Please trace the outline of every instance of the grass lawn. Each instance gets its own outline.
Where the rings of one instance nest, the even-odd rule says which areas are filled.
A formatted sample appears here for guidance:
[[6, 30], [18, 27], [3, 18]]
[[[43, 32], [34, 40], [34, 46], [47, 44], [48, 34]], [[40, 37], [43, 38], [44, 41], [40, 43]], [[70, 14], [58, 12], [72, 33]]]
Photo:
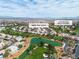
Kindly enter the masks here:
[[77, 28], [73, 31], [78, 35], [79, 35], [79, 27], [76, 27]]
[[33, 50], [32, 49], [32, 54], [31, 55], [27, 55], [25, 59], [45, 59], [43, 58], [43, 54], [46, 50], [47, 52], [47, 49], [42, 47], [38, 47], [37, 49]]
[[54, 36], [54, 38], [52, 39], [59, 40], [63, 40], [63, 37], [61, 36]]
[[75, 32], [78, 32], [79, 34], [79, 28], [77, 28], [76, 27]]

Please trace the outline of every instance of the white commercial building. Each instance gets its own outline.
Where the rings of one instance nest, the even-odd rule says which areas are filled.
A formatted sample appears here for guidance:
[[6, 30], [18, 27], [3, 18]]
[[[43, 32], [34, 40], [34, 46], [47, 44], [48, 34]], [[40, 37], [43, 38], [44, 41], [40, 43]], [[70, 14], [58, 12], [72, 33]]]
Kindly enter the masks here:
[[29, 23], [29, 28], [49, 28], [49, 24], [47, 23]]

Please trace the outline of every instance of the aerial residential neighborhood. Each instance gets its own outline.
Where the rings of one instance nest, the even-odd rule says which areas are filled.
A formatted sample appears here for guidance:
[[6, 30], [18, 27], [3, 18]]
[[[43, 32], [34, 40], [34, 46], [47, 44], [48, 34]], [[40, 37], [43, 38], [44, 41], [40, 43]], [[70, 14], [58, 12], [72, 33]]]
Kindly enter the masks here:
[[49, 21], [46, 21], [46, 20], [41, 23], [41, 21], [37, 22], [39, 21], [32, 22], [31, 20], [31, 22], [27, 21], [24, 22], [24, 21], [19, 22], [14, 20], [15, 21], [11, 21], [12, 20], [8, 21], [1, 21], [0, 24], [0, 59], [41, 59], [39, 58], [44, 59], [50, 59], [48, 58], [53, 59], [78, 59], [79, 57], [79, 50], [78, 52], [79, 46], [79, 22], [78, 20], [74, 21], [72, 21], [72, 25], [60, 25], [62, 24], [58, 25], [54, 24], [55, 20], [51, 21], [47, 22]]
[[0, 59], [79, 59], [79, 0], [0, 0]]

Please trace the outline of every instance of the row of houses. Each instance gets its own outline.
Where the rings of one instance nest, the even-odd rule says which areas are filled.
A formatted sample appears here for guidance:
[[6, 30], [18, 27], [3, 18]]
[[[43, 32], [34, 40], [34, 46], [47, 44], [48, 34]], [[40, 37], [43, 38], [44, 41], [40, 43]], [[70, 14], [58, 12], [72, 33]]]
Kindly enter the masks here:
[[29, 28], [28, 31], [30, 33], [38, 34], [43, 35], [54, 34], [56, 33], [49, 28]]
[[[0, 59], [3, 59], [3, 54], [4, 56], [5, 52], [7, 49], [10, 50], [9, 53], [12, 54], [19, 50], [19, 49], [18, 45], [22, 43], [19, 42], [22, 42], [20, 41], [24, 39], [20, 36], [14, 36], [6, 34], [0, 33]], [[4, 49], [5, 47], [5, 51]]]
[[6, 34], [0, 33], [0, 49], [2, 49], [6, 46], [9, 46], [15, 42], [18, 42], [24, 39], [20, 36], [14, 36]]
[[27, 32], [27, 28], [28, 30], [27, 26], [16, 26], [12, 28], [14, 31], [26, 32]]

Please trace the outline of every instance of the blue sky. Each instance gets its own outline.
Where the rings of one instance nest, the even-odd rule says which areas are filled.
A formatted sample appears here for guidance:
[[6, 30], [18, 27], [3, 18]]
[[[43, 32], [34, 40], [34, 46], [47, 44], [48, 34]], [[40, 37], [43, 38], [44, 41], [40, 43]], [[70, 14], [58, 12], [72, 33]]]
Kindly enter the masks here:
[[57, 17], [75, 17], [79, 16], [79, 0], [0, 0], [0, 16], [5, 16], [20, 17], [26, 17], [41, 18], [47, 18], [50, 17], [48, 18], [52, 17], [50, 18]]

